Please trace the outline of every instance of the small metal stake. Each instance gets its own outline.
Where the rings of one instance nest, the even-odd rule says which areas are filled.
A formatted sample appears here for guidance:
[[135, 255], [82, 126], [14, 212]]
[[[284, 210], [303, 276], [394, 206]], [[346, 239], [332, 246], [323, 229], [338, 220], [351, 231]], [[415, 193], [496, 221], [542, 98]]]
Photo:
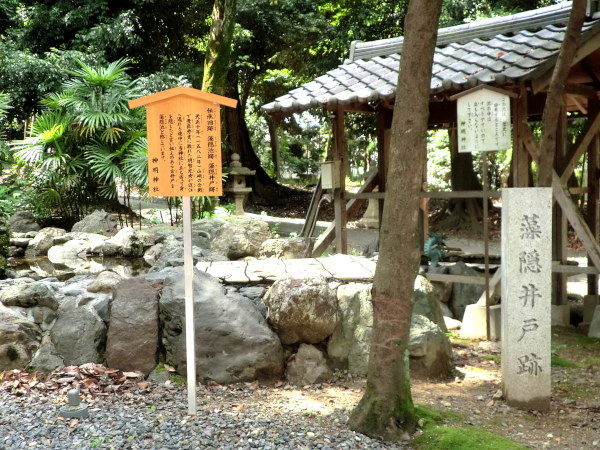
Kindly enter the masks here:
[[68, 404], [60, 408], [59, 413], [60, 416], [66, 418], [84, 418], [89, 417], [88, 407], [84, 404], [81, 404], [79, 390], [75, 389], [70, 389], [67, 394], [68, 400]]

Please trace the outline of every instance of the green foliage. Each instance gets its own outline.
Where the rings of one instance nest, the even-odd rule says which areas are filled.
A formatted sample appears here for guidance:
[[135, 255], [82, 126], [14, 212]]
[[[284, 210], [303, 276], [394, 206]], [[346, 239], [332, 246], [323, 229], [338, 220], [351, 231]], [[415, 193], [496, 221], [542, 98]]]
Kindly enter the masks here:
[[453, 411], [447, 410], [443, 411], [439, 411], [428, 408], [422, 405], [415, 405], [415, 411], [416, 415], [419, 419], [422, 428], [426, 428], [432, 425], [441, 425], [451, 421], [459, 421], [463, 418], [459, 414]]
[[416, 449], [438, 450], [445, 450], [449, 449], [456, 450], [517, 450], [526, 449], [527, 447], [505, 438], [476, 427], [462, 427], [458, 428], [441, 426], [426, 429], [422, 435], [416, 438], [411, 441], [412, 446]]
[[11, 160], [11, 155], [9, 151], [5, 140], [6, 138], [8, 127], [8, 122], [6, 117], [9, 110], [11, 109], [10, 98], [8, 94], [0, 92], [0, 176], [2, 173], [2, 171], [5, 167]]
[[438, 191], [444, 191], [451, 190], [451, 167], [448, 132], [445, 130], [432, 130], [428, 132], [427, 147], [428, 151], [427, 170], [427, 185], [429, 190]]
[[90, 443], [90, 448], [99, 448], [110, 441], [110, 438], [105, 436], [101, 436], [103, 437], [97, 437], [91, 440]]
[[31, 124], [29, 136], [22, 140], [13, 142], [14, 156], [24, 176], [28, 178], [35, 192], [30, 198], [38, 214], [46, 214], [53, 212], [62, 216], [77, 218], [90, 208], [117, 197], [117, 183], [123, 186], [127, 196], [132, 188], [144, 190], [147, 186], [147, 159], [144, 114], [138, 110], [129, 111], [127, 101], [139, 96], [139, 87], [125, 73], [127, 61], [123, 59], [104, 66], [88, 65], [77, 59], [77, 69], [68, 71], [71, 77], [64, 82], [60, 91], [45, 96], [42, 103], [44, 109]]
[[462, 416], [452, 411], [436, 411], [421, 405], [415, 405], [415, 411], [419, 420], [419, 424], [423, 431], [421, 435], [411, 440], [411, 448], [432, 450], [436, 449], [443, 450], [449, 449], [456, 450], [493, 450], [502, 449], [512, 450], [525, 449], [526, 447], [505, 438], [476, 427], [459, 427], [452, 424], [462, 421]]
[[4, 219], [8, 219], [11, 215], [15, 213], [22, 204], [21, 194], [22, 194], [21, 188], [17, 182], [8, 178], [5, 178], [3, 184], [0, 185], [0, 222]]
[[558, 356], [551, 356], [551, 366], [554, 367], [564, 367], [568, 368], [579, 367], [579, 365], [578, 364], [574, 362]]

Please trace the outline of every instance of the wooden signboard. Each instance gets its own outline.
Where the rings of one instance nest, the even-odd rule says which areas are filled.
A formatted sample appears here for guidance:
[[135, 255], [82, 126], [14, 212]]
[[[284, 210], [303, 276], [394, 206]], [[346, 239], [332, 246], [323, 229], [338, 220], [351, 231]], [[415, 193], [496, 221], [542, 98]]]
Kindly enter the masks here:
[[146, 106], [148, 141], [148, 156], [149, 196], [222, 196], [220, 104], [234, 108], [237, 104], [236, 100], [185, 87], [177, 87], [130, 101], [130, 108]]
[[222, 196], [221, 162], [220, 105], [236, 108], [236, 100], [185, 87], [178, 87], [130, 101], [130, 108], [146, 106], [148, 138], [148, 157], [149, 191], [150, 196], [181, 196], [183, 210], [184, 266], [186, 356], [188, 389], [188, 414], [196, 415], [195, 323], [194, 318], [192, 241], [191, 196]]
[[510, 102], [511, 93], [498, 89], [483, 85], [478, 87], [450, 97], [457, 100], [457, 115], [459, 152], [493, 151], [511, 149], [511, 125]]

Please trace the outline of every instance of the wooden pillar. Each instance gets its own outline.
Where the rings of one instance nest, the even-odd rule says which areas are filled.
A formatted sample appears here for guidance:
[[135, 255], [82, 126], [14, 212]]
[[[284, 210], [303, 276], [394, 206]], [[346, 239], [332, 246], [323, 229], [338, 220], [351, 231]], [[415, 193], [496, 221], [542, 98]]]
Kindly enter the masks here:
[[527, 92], [523, 88], [520, 96], [512, 100], [513, 143], [513, 156], [512, 169], [513, 187], [529, 187], [529, 177], [530, 157], [523, 142], [523, 132], [522, 127], [527, 127]]
[[[598, 170], [599, 166], [598, 161], [598, 157], [600, 150], [600, 141], [599, 132], [597, 131], [588, 148], [587, 186], [588, 188], [587, 197], [586, 220], [589, 228], [597, 242], [599, 238], [598, 221], [599, 217], [598, 210], [598, 200], [599, 192], [598, 179], [599, 175]], [[598, 274], [591, 274], [587, 276], [588, 286], [588, 295], [598, 295]], [[588, 112], [590, 115], [595, 111], [600, 110], [600, 102], [590, 100], [588, 106]], [[594, 265], [588, 255], [588, 267]]]
[[[559, 205], [554, 202], [553, 211], [553, 222], [552, 257], [553, 261], [557, 261], [561, 264], [567, 264], [567, 219]], [[567, 158], [567, 125], [566, 112], [564, 108], [559, 118], [560, 122], [557, 129], [556, 144], [556, 149], [554, 166], [560, 174]], [[560, 273], [552, 273], [553, 284], [552, 295], [552, 303], [556, 305], [564, 305], [568, 303], [567, 296], [567, 283], [568, 275]]]
[[347, 242], [347, 220], [346, 205], [344, 197], [345, 187], [345, 172], [346, 144], [344, 122], [344, 112], [339, 108], [334, 112], [333, 125], [333, 135], [334, 139], [333, 154], [334, 161], [339, 161], [339, 188], [334, 189], [334, 203], [335, 225], [335, 240], [336, 252], [346, 254], [348, 249]]
[[[377, 114], [377, 138], [378, 160], [378, 175], [379, 179], [378, 188], [379, 192], [385, 192], [386, 190], [387, 171], [389, 159], [392, 111], [384, 108], [381, 108]], [[379, 203], [379, 223], [381, 226], [381, 220], [383, 212], [384, 200], [380, 198]]]

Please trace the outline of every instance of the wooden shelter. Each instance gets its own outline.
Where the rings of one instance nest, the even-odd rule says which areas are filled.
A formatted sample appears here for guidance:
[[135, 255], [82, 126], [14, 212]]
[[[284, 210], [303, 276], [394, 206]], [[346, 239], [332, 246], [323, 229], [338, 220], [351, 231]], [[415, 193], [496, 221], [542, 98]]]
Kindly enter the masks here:
[[[530, 187], [531, 162], [538, 158], [539, 152], [529, 124], [540, 120], [553, 70], [565, 32], [572, 5], [568, 2], [514, 15], [483, 20], [439, 30], [434, 58], [431, 86], [429, 128], [456, 128], [456, 95], [480, 85], [488, 85], [511, 93], [513, 148], [512, 180], [515, 187]], [[389, 139], [403, 37], [367, 42], [352, 42], [348, 59], [338, 67], [262, 107], [277, 120], [318, 106], [333, 112], [334, 160], [338, 160], [340, 188], [334, 190], [336, 221], [315, 245], [315, 253], [321, 252], [335, 239], [337, 252], [347, 252], [346, 225], [348, 213], [366, 199], [385, 199], [386, 167], [389, 156]], [[555, 305], [566, 302], [565, 282], [567, 273], [587, 271], [593, 278], [594, 283], [589, 283], [589, 293], [596, 294], [598, 269], [600, 265], [600, 248], [598, 244], [598, 163], [600, 115], [600, 0], [588, 0], [588, 12], [566, 87], [566, 103], [560, 126], [561, 139], [557, 151], [553, 191], [556, 203], [553, 257], [558, 294], [554, 300]], [[344, 112], [359, 112], [377, 114], [378, 172], [366, 180], [359, 193], [350, 194], [345, 191], [345, 159]], [[574, 203], [566, 186], [577, 164], [586, 152], [588, 156], [587, 185], [576, 192], [587, 196], [587, 207], [584, 218]], [[592, 268], [577, 268], [567, 265], [566, 254], [567, 220], [585, 246]], [[438, 193], [423, 191], [422, 198], [457, 196], [465, 198], [482, 197], [482, 191], [470, 191]], [[576, 138], [567, 135], [567, 120], [586, 117], [585, 126]]]

